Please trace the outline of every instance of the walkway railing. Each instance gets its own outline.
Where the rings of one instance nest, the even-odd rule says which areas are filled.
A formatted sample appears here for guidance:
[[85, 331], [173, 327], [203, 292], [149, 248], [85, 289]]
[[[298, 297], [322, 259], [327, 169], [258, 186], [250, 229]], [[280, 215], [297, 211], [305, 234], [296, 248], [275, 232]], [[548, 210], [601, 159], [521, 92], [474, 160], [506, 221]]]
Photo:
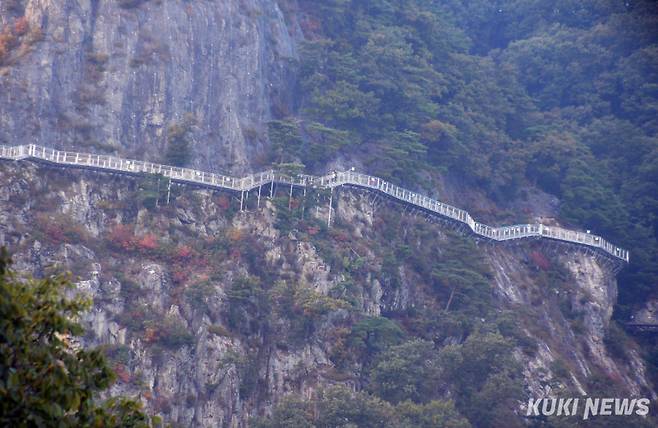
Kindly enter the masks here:
[[616, 259], [629, 262], [629, 252], [612, 244], [601, 237], [593, 234], [538, 224], [520, 224], [508, 226], [494, 227], [475, 221], [468, 212], [415, 192], [410, 191], [376, 177], [351, 171], [334, 172], [324, 176], [314, 176], [306, 175], [290, 176], [270, 170], [241, 177], [233, 177], [185, 168], [181, 168], [148, 162], [126, 159], [105, 155], [62, 151], [35, 145], [7, 146], [0, 145], [0, 158], [17, 160], [32, 159], [53, 163], [57, 165], [88, 168], [131, 174], [160, 174], [177, 182], [195, 184], [214, 188], [245, 192], [267, 184], [277, 183], [300, 187], [332, 188], [344, 185], [360, 187], [383, 193], [391, 197], [439, 216], [464, 224], [475, 234], [496, 241], [503, 241], [533, 237], [544, 238], [586, 246], [600, 250]]

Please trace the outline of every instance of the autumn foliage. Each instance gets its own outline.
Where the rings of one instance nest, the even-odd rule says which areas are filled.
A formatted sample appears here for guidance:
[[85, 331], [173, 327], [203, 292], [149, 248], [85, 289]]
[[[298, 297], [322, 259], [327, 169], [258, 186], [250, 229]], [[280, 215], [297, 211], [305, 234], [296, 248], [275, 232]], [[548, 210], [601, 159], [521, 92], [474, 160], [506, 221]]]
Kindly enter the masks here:
[[12, 25], [6, 25], [0, 32], [0, 64], [8, 58], [12, 50], [19, 46], [21, 42], [21, 38], [29, 32], [30, 28], [27, 18], [25, 16], [17, 18]]
[[532, 251], [530, 254], [530, 259], [539, 269], [544, 270], [544, 271], [549, 269], [550, 267], [550, 261], [547, 259], [545, 255], [538, 251]]
[[153, 252], [159, 249], [159, 245], [157, 237], [153, 234], [149, 233], [139, 236], [135, 235], [131, 226], [122, 224], [117, 224], [110, 229], [109, 236], [109, 242], [116, 248], [125, 251]]
[[25, 35], [28, 31], [30, 28], [29, 23], [26, 17], [24, 16], [17, 19], [14, 24], [14, 31], [15, 35], [19, 37]]

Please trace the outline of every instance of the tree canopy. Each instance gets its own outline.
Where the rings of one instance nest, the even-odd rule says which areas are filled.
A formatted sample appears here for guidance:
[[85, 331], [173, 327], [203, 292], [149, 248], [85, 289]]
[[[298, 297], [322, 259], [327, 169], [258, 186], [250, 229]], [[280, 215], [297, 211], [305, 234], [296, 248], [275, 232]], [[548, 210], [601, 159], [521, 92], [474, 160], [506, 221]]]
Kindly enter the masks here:
[[115, 375], [107, 362], [102, 350], [82, 348], [75, 340], [84, 333], [79, 321], [80, 315], [89, 308], [91, 302], [78, 294], [71, 298], [64, 297], [73, 292], [71, 280], [65, 275], [50, 276], [43, 279], [19, 277], [9, 269], [11, 261], [3, 247], [0, 251], [0, 426], [78, 427], [82, 426], [105, 427], [149, 427], [158, 424], [157, 418], [151, 418], [143, 412], [139, 402], [123, 397], [114, 397], [101, 400], [101, 394], [115, 381]]

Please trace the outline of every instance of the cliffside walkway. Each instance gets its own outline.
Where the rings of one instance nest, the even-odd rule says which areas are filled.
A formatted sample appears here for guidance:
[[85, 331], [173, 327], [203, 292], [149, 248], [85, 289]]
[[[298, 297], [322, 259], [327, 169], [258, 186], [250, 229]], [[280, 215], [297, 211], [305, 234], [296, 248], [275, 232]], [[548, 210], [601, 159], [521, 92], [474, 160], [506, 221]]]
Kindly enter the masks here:
[[292, 187], [330, 189], [340, 186], [353, 186], [381, 193], [433, 215], [463, 224], [474, 234], [495, 241], [506, 241], [530, 238], [541, 238], [574, 244], [596, 250], [616, 261], [629, 262], [629, 252], [594, 234], [539, 224], [523, 224], [495, 227], [475, 221], [468, 212], [423, 195], [405, 189], [376, 177], [352, 171], [333, 172], [323, 176], [300, 175], [294, 176], [285, 175], [272, 170], [239, 177], [233, 177], [185, 168], [175, 167], [148, 162], [118, 158], [113, 156], [61, 151], [36, 145], [5, 146], [0, 144], [0, 158], [15, 160], [28, 160], [43, 161], [63, 167], [75, 167], [129, 174], [161, 174], [175, 182], [199, 185], [212, 188], [241, 192], [241, 206], [246, 192], [257, 189], [260, 203], [261, 187], [269, 185], [271, 194], [274, 184], [284, 184]]

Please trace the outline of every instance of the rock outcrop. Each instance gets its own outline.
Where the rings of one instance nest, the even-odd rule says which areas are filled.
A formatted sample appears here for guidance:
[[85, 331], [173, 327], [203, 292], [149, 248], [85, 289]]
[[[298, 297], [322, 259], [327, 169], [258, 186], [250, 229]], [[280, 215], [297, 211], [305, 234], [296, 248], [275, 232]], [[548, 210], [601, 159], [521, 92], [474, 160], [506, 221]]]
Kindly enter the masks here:
[[[325, 222], [326, 209], [308, 209], [308, 229], [287, 232], [276, 199], [236, 214], [239, 203], [232, 195], [180, 186], [171, 205], [147, 208], [139, 204], [139, 179], [82, 171], [65, 171], [29, 164], [3, 162], [0, 169], [0, 245], [7, 245], [14, 252], [16, 270], [42, 275], [66, 268], [78, 275], [78, 290], [93, 297], [95, 304], [85, 321], [88, 328], [85, 344], [105, 345], [120, 379], [110, 392], [139, 396], [152, 411], [185, 426], [246, 426], [251, 417], [265, 413], [288, 392], [310, 397], [319, 387], [339, 382], [359, 386], [359, 366], [341, 370], [336, 363], [341, 328], [350, 316], [374, 316], [437, 304], [425, 278], [407, 260], [399, 265], [399, 283], [391, 285], [383, 275], [386, 247], [382, 242], [423, 226], [442, 249], [451, 245], [444, 225], [431, 225], [403, 214], [408, 226], [383, 239], [378, 228], [383, 210], [400, 210], [394, 206], [373, 208], [367, 195], [356, 191], [340, 190], [332, 237], [315, 240], [316, 226]], [[478, 255], [491, 271], [490, 285], [498, 310], [511, 312], [530, 345], [517, 348], [514, 355], [523, 368], [524, 386], [529, 397], [554, 396], [564, 391], [587, 393], [587, 381], [593, 376], [606, 376], [619, 390], [634, 396], [653, 394], [644, 374], [644, 365], [632, 341], [623, 356], [612, 355], [605, 343], [616, 294], [615, 277], [588, 255], [558, 247], [540, 248], [529, 243], [510, 247], [478, 243]], [[308, 311], [317, 311], [314, 320], [302, 330], [278, 307], [277, 296], [285, 295], [284, 283], [304, 292]], [[236, 284], [267, 291], [268, 308], [252, 300], [242, 311], [243, 293], [236, 301]], [[563, 277], [547, 280], [544, 262]], [[342, 245], [345, 256], [336, 258], [328, 247]], [[340, 302], [349, 295], [351, 310]], [[451, 337], [448, 342], [459, 343], [460, 337]], [[302, 195], [296, 195], [292, 205], [300, 202]], [[360, 268], [361, 275], [348, 276]]]
[[[171, 0], [92, 0], [86, 1], [15, 0], [0, 3], [0, 25], [17, 36], [0, 60], [0, 142], [25, 141], [60, 148], [90, 149], [159, 161], [169, 135], [182, 130], [191, 142], [194, 166], [208, 170], [229, 169], [240, 172], [257, 161], [266, 145], [265, 124], [274, 108], [284, 112], [290, 105], [291, 66], [297, 56], [279, 5], [273, 0], [187, 1]], [[22, 25], [19, 34], [13, 29]]]

